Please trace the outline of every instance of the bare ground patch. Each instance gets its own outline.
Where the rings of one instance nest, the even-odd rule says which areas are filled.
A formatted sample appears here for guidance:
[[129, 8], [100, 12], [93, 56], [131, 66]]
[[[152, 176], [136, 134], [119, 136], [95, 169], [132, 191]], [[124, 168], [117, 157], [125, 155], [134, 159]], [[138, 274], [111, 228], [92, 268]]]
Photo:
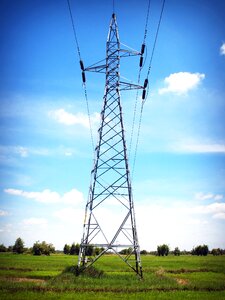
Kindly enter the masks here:
[[47, 282], [43, 279], [30, 278], [22, 277], [1, 277], [0, 280], [3, 281], [19, 282], [25, 282], [38, 283], [42, 283]]
[[180, 285], [184, 286], [188, 284], [189, 283], [188, 280], [179, 278], [175, 278], [176, 282]]
[[173, 270], [166, 270], [167, 273], [176, 274], [189, 273], [204, 272], [215, 272], [213, 271], [205, 268], [203, 269], [204, 268], [200, 269], [185, 269], [181, 268], [183, 269]]

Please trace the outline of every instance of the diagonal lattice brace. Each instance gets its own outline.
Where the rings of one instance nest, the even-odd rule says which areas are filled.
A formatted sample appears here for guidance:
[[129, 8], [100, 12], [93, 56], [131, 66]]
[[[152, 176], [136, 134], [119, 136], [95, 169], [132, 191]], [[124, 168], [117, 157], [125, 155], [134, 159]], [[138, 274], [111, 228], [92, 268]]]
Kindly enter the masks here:
[[[103, 107], [101, 113], [101, 123], [98, 132], [99, 136], [97, 145], [95, 149], [95, 160], [93, 169], [91, 173], [91, 182], [89, 192], [89, 197], [86, 206], [83, 236], [81, 241], [78, 265], [80, 271], [92, 265], [103, 255], [108, 251], [112, 251], [118, 255], [125, 263], [142, 278], [142, 270], [139, 244], [137, 236], [132, 189], [128, 164], [126, 143], [124, 130], [122, 108], [120, 94], [120, 90], [142, 89], [142, 86], [127, 83], [120, 81], [120, 58], [133, 55], [139, 55], [141, 54], [120, 49], [120, 43], [115, 13], [112, 17], [106, 47], [106, 58], [105, 62], [101, 61], [99, 66], [95, 64], [82, 71], [88, 71], [105, 72], [105, 93], [103, 99]], [[87, 250], [90, 245], [103, 248], [96, 257], [90, 258], [87, 254]], [[124, 258], [120, 253], [120, 249], [127, 247], [131, 250]], [[110, 224], [108, 220], [114, 212]]]

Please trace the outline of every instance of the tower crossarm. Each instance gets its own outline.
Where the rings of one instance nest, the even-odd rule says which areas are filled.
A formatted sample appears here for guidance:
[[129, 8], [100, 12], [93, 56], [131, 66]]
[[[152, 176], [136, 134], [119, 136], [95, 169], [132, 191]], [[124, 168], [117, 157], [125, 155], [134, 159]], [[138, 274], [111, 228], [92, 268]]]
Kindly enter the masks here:
[[129, 90], [140, 89], [144, 89], [144, 86], [139, 85], [126, 82], [122, 81], [119, 82], [120, 87], [120, 91], [125, 90]]
[[[120, 96], [120, 91], [125, 90], [146, 89], [146, 82], [143, 86], [126, 82], [120, 80], [120, 58], [143, 54], [131, 49], [125, 50], [120, 48], [118, 28], [115, 15], [113, 12], [106, 47], [106, 58], [86, 68], [84, 66], [82, 61], [80, 62], [82, 73], [83, 82], [85, 83], [85, 72], [88, 71], [92, 72], [105, 73], [105, 90], [103, 98], [103, 106], [101, 112], [100, 125], [98, 131], [98, 139], [95, 151], [94, 165], [91, 174], [91, 181], [87, 203], [85, 211], [85, 220], [84, 224], [78, 263], [78, 268], [81, 271], [90, 266], [102, 256], [107, 250], [115, 252], [130, 267], [142, 278], [142, 271], [139, 245], [137, 236], [130, 173], [128, 163], [122, 107]], [[89, 245], [100, 245], [102, 249], [98, 255], [93, 258], [88, 255]], [[132, 250], [129, 255], [124, 258], [119, 252], [120, 247], [127, 247]], [[115, 216], [111, 218], [111, 214]]]
[[133, 51], [124, 49], [120, 49], [121, 54], [120, 57], [122, 58], [123, 57], [136, 56], [141, 55], [141, 53], [137, 51]]

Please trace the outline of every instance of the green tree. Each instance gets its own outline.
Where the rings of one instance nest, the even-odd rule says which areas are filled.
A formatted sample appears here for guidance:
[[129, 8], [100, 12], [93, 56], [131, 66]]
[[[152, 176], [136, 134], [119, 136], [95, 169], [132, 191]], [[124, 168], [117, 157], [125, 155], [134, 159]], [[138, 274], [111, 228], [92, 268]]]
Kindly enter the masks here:
[[14, 246], [13, 247], [13, 252], [18, 254], [22, 254], [25, 250], [24, 248], [24, 244], [23, 240], [19, 237], [15, 242]]
[[7, 252], [7, 248], [3, 245], [5, 244], [0, 244], [0, 252]]
[[35, 255], [50, 255], [50, 254], [55, 252], [55, 246], [54, 248], [53, 244], [48, 244], [44, 241], [40, 242], [41, 241], [36, 241], [38, 242], [35, 242], [32, 248], [32, 253]]
[[206, 245], [200, 245], [196, 246], [196, 247], [192, 249], [191, 253], [192, 255], [203, 256], [207, 256], [209, 252], [208, 246]]
[[47, 244], [48, 249], [50, 253], [55, 253], [55, 248], [53, 244], [51, 243], [49, 244]]
[[169, 246], [165, 244], [157, 246], [157, 252], [158, 256], [167, 256], [169, 253]]
[[70, 255], [75, 255], [76, 253], [76, 248], [75, 243], [73, 243], [70, 249]]
[[64, 254], [70, 254], [70, 246], [67, 244], [66, 243], [63, 249]]
[[123, 255], [127, 255], [132, 253], [133, 249], [130, 247], [131, 248], [126, 248], [121, 250], [119, 253]]
[[177, 246], [174, 250], [174, 255], [176, 256], [180, 256], [181, 252]]
[[99, 247], [96, 247], [94, 250], [94, 254], [97, 256], [100, 254], [101, 250]]
[[7, 250], [8, 252], [12, 252], [13, 250], [13, 246], [8, 246]]
[[206, 245], [202, 245], [202, 249], [201, 253], [203, 253], [200, 255], [207, 256], [209, 252], [208, 246]]
[[78, 243], [76, 243], [75, 248], [75, 255], [79, 255], [80, 248], [80, 244]]
[[35, 255], [41, 255], [42, 254], [42, 250], [41, 243], [38, 241], [36, 241], [33, 245], [32, 249], [32, 253]]
[[211, 254], [214, 256], [222, 255], [223, 254], [223, 250], [219, 248], [216, 249], [215, 247], [213, 250], [212, 248]]
[[77, 242], [76, 244], [74, 243], [73, 243], [70, 249], [70, 255], [78, 255], [80, 250], [80, 246]]
[[86, 252], [87, 257], [88, 256], [92, 256], [94, 253], [94, 249], [93, 245], [89, 245], [88, 247], [87, 245]]
[[141, 249], [140, 254], [145, 255], [149, 254], [148, 253], [146, 250], [142, 250]]

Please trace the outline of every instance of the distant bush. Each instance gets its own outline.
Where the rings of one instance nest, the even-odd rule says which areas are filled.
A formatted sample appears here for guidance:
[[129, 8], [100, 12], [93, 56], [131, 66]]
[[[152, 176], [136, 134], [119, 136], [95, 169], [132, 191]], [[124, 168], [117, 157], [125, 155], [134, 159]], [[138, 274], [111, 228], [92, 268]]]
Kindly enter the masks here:
[[13, 246], [8, 246], [7, 251], [8, 252], [12, 252], [13, 250]]
[[198, 245], [198, 246], [192, 249], [191, 253], [192, 255], [203, 256], [207, 256], [209, 252], [208, 246], [206, 245]]
[[63, 253], [66, 254], [70, 254], [70, 249], [71, 249], [70, 245], [66, 244], [65, 245], [63, 249]]
[[21, 238], [17, 238], [17, 240], [16, 240], [14, 245], [12, 249], [14, 253], [20, 254], [24, 253], [25, 249], [24, 247], [24, 243], [22, 239]]
[[148, 254], [147, 250], [141, 250], [140, 253], [142, 255], [147, 255]]
[[48, 244], [44, 241], [42, 242], [36, 241], [38, 242], [35, 242], [32, 248], [32, 253], [35, 255], [50, 255], [51, 253], [55, 253], [55, 248], [52, 244]]
[[3, 245], [5, 244], [0, 244], [0, 252], [7, 252], [7, 248]]
[[215, 248], [211, 250], [211, 254], [215, 256], [221, 255], [225, 254], [225, 250], [219, 248]]
[[180, 256], [181, 252], [178, 247], [176, 247], [173, 252], [174, 255], [176, 256]]
[[157, 246], [157, 255], [160, 256], [167, 256], [169, 253], [169, 246], [165, 244]]
[[94, 246], [92, 245], [88, 245], [90, 246], [87, 246], [86, 250], [86, 254], [87, 256], [91, 256], [94, 255]]
[[130, 247], [131, 248], [126, 248], [121, 250], [119, 253], [123, 255], [127, 255], [132, 253], [132, 248]]
[[77, 242], [77, 244], [73, 243], [70, 249], [70, 255], [78, 255], [79, 254], [80, 246]]

